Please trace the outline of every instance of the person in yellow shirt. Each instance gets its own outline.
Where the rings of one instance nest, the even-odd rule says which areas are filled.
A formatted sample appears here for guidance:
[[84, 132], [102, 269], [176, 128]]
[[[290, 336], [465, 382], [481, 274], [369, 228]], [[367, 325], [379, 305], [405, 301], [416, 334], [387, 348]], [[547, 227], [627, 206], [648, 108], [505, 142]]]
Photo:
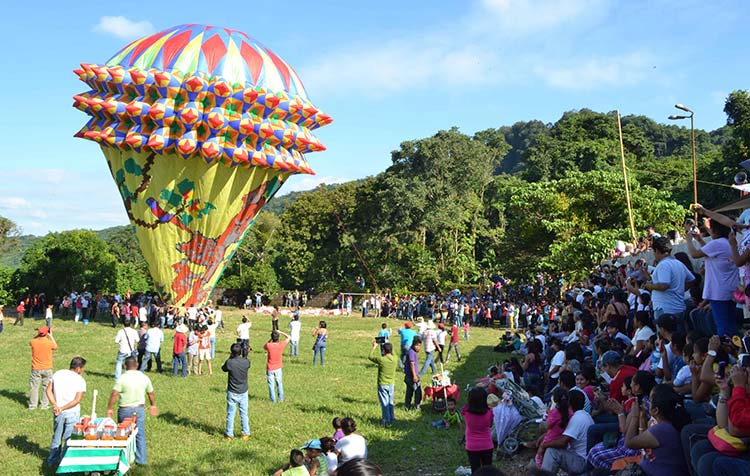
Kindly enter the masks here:
[[119, 399], [118, 422], [122, 422], [126, 418], [131, 417], [135, 414], [137, 418], [136, 454], [135, 461], [137, 465], [146, 465], [146, 459], [145, 410], [145, 397], [148, 396], [150, 404], [150, 415], [155, 417], [159, 414], [155, 401], [154, 389], [151, 381], [143, 372], [139, 371], [137, 359], [129, 356], [125, 361], [125, 371], [115, 383], [109, 399], [107, 410], [107, 417], [112, 418], [114, 414], [114, 405]]

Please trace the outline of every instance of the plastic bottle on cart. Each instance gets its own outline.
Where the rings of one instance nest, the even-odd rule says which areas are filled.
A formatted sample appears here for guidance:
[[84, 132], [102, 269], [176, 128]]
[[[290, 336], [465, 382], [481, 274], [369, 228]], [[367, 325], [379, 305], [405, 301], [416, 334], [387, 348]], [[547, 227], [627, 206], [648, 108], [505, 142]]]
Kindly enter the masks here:
[[128, 424], [124, 422], [119, 424], [115, 433], [114, 438], [116, 440], [127, 440], [129, 436], [129, 431]]
[[94, 423], [89, 423], [87, 427], [86, 428], [84, 439], [87, 440], [98, 440], [97, 427]]
[[78, 423], [74, 425], [73, 433], [72, 433], [70, 438], [73, 440], [82, 440], [84, 437], [84, 427], [82, 423]]
[[105, 425], [102, 434], [102, 440], [113, 440], [115, 436], [115, 429], [114, 425]]

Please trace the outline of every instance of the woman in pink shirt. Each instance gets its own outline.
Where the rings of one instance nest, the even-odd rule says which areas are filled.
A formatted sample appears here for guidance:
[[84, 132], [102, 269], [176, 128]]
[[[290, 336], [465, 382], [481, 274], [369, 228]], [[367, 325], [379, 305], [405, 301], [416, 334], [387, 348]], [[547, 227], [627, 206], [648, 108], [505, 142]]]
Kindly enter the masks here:
[[476, 471], [479, 467], [492, 465], [492, 454], [494, 447], [490, 431], [493, 421], [493, 414], [487, 404], [487, 393], [484, 388], [478, 387], [471, 390], [468, 397], [468, 404], [462, 408], [462, 413], [465, 423], [465, 437], [466, 441], [465, 445], [472, 473]]

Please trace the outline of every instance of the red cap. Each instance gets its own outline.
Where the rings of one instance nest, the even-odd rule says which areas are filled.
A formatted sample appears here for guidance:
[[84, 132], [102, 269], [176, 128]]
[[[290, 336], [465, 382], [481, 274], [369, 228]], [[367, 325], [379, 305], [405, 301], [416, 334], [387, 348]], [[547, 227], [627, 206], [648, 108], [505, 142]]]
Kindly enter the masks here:
[[439, 323], [438, 326], [439, 329], [444, 329], [444, 327], [445, 327], [443, 323]]
[[43, 337], [48, 335], [50, 331], [49, 327], [47, 326], [41, 326], [38, 330], [38, 335]]
[[404, 323], [404, 327], [406, 328], [410, 328], [412, 327], [412, 323], [408, 321]]

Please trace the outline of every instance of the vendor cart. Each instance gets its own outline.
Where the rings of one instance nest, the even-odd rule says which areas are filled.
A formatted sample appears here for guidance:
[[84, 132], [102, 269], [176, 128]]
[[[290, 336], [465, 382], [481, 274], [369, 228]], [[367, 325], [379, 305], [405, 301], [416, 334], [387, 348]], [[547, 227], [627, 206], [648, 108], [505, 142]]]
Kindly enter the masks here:
[[95, 474], [123, 476], [129, 469], [135, 458], [136, 437], [138, 429], [134, 428], [127, 440], [68, 440], [66, 444], [66, 452], [57, 470], [57, 474]]

